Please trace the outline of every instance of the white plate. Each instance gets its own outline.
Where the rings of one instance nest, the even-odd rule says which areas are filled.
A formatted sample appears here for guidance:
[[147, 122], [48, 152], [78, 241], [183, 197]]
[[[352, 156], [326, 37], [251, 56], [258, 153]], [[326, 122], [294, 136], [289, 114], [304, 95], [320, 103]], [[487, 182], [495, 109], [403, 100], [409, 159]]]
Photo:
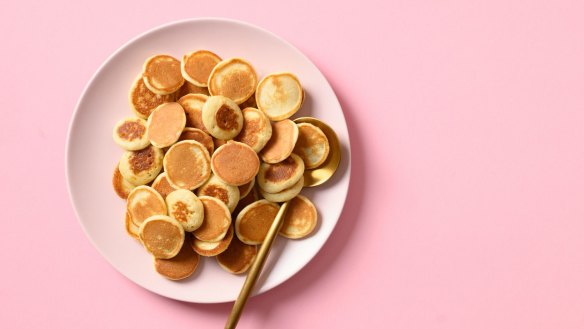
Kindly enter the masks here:
[[309, 262], [321, 248], [331, 233], [339, 218], [347, 195], [350, 173], [349, 141], [346, 123], [339, 103], [331, 87], [314, 64], [298, 50], [285, 41], [271, 33], [246, 23], [223, 19], [209, 18], [176, 22], [153, 29], [128, 42], [107, 59], [91, 79], [80, 98], [69, 128], [67, 144], [67, 176], [70, 195], [79, 220], [89, 238], [101, 253], [118, 271], [137, 284], [153, 292], [173, 299], [192, 302], [211, 303], [233, 301], [237, 296], [245, 277], [227, 273], [220, 268], [214, 258], [204, 259], [193, 276], [183, 281], [175, 282], [165, 279], [155, 272], [151, 258], [136, 241], [127, 235], [124, 228], [125, 203], [114, 194], [111, 185], [112, 172], [122, 153], [112, 140], [112, 130], [115, 122], [125, 116], [131, 115], [127, 94], [145, 59], [154, 54], [165, 53], [181, 58], [183, 54], [198, 49], [210, 49], [224, 58], [241, 57], [250, 61], [255, 67], [260, 77], [274, 71], [290, 71], [296, 74], [306, 90], [307, 97], [303, 107], [294, 117], [309, 115], [325, 120], [337, 133], [344, 151], [340, 168], [332, 180], [317, 188], [307, 188], [301, 193], [312, 199], [318, 209], [320, 221], [315, 233], [307, 239], [297, 241], [278, 238], [256, 287], [255, 294], [264, 292], [287, 280]]

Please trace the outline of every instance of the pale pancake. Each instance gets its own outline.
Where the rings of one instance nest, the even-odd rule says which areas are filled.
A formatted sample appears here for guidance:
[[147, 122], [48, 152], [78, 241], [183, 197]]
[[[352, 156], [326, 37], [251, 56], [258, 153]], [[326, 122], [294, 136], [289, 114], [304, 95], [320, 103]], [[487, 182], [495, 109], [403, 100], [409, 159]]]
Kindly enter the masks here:
[[305, 164], [305, 169], [311, 169], [316, 168], [324, 163], [328, 156], [330, 148], [328, 139], [321, 129], [309, 123], [300, 123], [297, 124], [299, 131], [299, 136], [293, 152], [301, 157]]
[[232, 225], [230, 225], [229, 229], [225, 236], [221, 241], [217, 242], [207, 242], [196, 239], [193, 235], [193, 237], [191, 245], [192, 249], [198, 254], [202, 256], [210, 257], [219, 255], [227, 249], [232, 240], [234, 234]]
[[202, 110], [204, 105], [208, 98], [208, 96], [203, 94], [188, 94], [181, 97], [178, 102], [183, 108], [185, 112], [186, 116], [186, 127], [196, 128], [200, 129], [206, 133], [208, 133], [207, 129], [204, 125], [202, 119]]
[[207, 196], [201, 196], [200, 199], [203, 204], [204, 210], [204, 220], [202, 226], [193, 232], [194, 236], [201, 241], [212, 242], [218, 242], [224, 238], [231, 224], [231, 215], [225, 203], [216, 198]]
[[147, 134], [147, 122], [140, 118], [132, 117], [128, 117], [117, 122], [113, 130], [113, 139], [115, 143], [124, 149], [132, 151], [146, 148], [150, 143]]
[[290, 202], [286, 213], [284, 217], [282, 226], [279, 233], [281, 235], [291, 239], [298, 239], [306, 237], [313, 231], [316, 226], [318, 218], [317, 211], [313, 203], [307, 198], [301, 195], [296, 195]]
[[288, 188], [296, 184], [304, 172], [304, 164], [301, 158], [295, 154], [291, 154], [290, 157], [279, 163], [275, 164], [262, 163], [259, 170], [257, 178], [257, 183], [262, 190], [271, 193], [276, 193]]
[[221, 96], [210, 96], [205, 103], [202, 110], [202, 117], [203, 123], [208, 132], [215, 138], [227, 140], [233, 138], [239, 134], [243, 125], [243, 116], [238, 105], [228, 98]]
[[265, 200], [259, 200], [245, 207], [238, 215], [235, 222], [235, 231], [238, 238], [244, 243], [252, 245], [257, 245], [262, 243], [279, 210], [279, 205]]
[[132, 222], [130, 214], [126, 211], [125, 216], [125, 228], [128, 235], [133, 238], [139, 240], [139, 226], [136, 225]]
[[126, 209], [130, 216], [133, 223], [137, 226], [141, 226], [144, 221], [148, 218], [155, 215], [167, 215], [167, 208], [164, 200], [156, 190], [148, 186], [138, 186], [129, 194], [126, 206]]
[[290, 156], [293, 151], [297, 141], [299, 132], [297, 125], [292, 121], [287, 119], [279, 122], [272, 123], [272, 134], [270, 139], [260, 153], [260, 155], [263, 161], [269, 163], [278, 163]]
[[220, 147], [215, 151], [211, 160], [211, 166], [214, 174], [220, 179], [226, 183], [231, 185], [238, 186], [245, 184], [251, 181], [258, 172], [260, 165], [259, 158], [253, 149], [247, 145], [239, 142], [230, 141]]
[[179, 141], [186, 140], [193, 140], [198, 142], [205, 146], [209, 154], [213, 154], [214, 150], [214, 142], [212, 137], [200, 129], [188, 127], [184, 129], [179, 138]]
[[179, 99], [184, 96], [191, 93], [196, 94], [203, 94], [208, 96], [209, 94], [208, 88], [204, 87], [200, 87], [193, 84], [187, 81], [185, 81], [185, 82], [181, 88], [174, 94], [176, 99]]
[[259, 153], [269, 141], [272, 135], [272, 127], [270, 121], [263, 112], [255, 108], [248, 107], [242, 110], [243, 120], [243, 126], [241, 132], [233, 139], [236, 141], [242, 142], [248, 145], [257, 153]]
[[144, 149], [137, 151], [126, 151], [122, 156], [119, 163], [119, 168], [120, 172], [126, 181], [136, 186], [146, 184], [152, 181], [158, 175], [162, 168], [164, 154], [161, 149], [160, 149], [151, 145]]
[[216, 257], [218, 264], [225, 270], [233, 274], [240, 274], [246, 272], [254, 261], [257, 254], [257, 246], [244, 244], [235, 236], [234, 236], [228, 248]]
[[193, 190], [201, 185], [209, 178], [211, 173], [210, 158], [208, 151], [201, 143], [190, 140], [185, 140], [177, 143], [170, 147], [165, 156], [163, 161], [164, 169], [167, 175], [167, 179], [171, 186], [177, 189], [184, 189]]
[[136, 186], [124, 179], [119, 170], [119, 165], [117, 165], [114, 170], [113, 176], [112, 179], [112, 184], [115, 192], [119, 197], [126, 200], [129, 194]]
[[232, 99], [235, 103], [240, 104], [250, 98], [254, 93], [256, 89], [258, 79], [255, 70], [251, 64], [240, 58], [233, 58], [224, 60], [217, 64], [209, 76], [208, 87], [211, 95], [221, 95]]
[[185, 236], [185, 240], [178, 254], [172, 258], [168, 259], [163, 259], [155, 258], [154, 261], [155, 270], [160, 274], [170, 280], [179, 280], [187, 278], [194, 273], [198, 266], [200, 258], [198, 254], [194, 252], [190, 246], [191, 242], [191, 238], [189, 236]]
[[186, 125], [186, 118], [185, 111], [179, 103], [172, 102], [161, 105], [154, 110], [148, 119], [148, 138], [153, 145], [160, 148], [168, 147], [177, 141]]
[[259, 200], [258, 191], [254, 188], [248, 195], [241, 199], [240, 200], [237, 206], [232, 214], [232, 218], [237, 218], [238, 214], [246, 207], [250, 204], [258, 200]]
[[192, 232], [201, 226], [203, 222], [204, 216], [203, 204], [199, 199], [192, 191], [184, 189], [179, 189], [170, 193], [166, 198], [166, 203], [169, 216], [175, 219], [182, 225], [184, 230], [188, 232]]
[[151, 186], [153, 188], [165, 199], [168, 194], [176, 190], [176, 189], [171, 186], [166, 177], [166, 173], [162, 172], [164, 173], [160, 173], [154, 181]]
[[205, 50], [199, 50], [183, 56], [181, 64], [181, 72], [185, 80], [195, 85], [202, 87], [207, 87], [209, 77], [213, 69], [221, 60], [221, 58], [213, 52]]
[[134, 83], [129, 94], [129, 99], [130, 107], [137, 116], [143, 119], [147, 119], [153, 110], [160, 105], [164, 103], [174, 101], [174, 95], [157, 95], [149, 90], [144, 83], [142, 75], [140, 75]]
[[209, 196], [214, 197], [224, 202], [230, 211], [232, 213], [239, 201], [240, 195], [238, 187], [227, 184], [212, 174], [208, 181], [205, 182], [202, 186], [198, 188], [197, 193], [198, 196]]
[[140, 240], [148, 252], [156, 258], [165, 259], [170, 259], [178, 254], [184, 242], [185, 237], [185, 233], [180, 223], [171, 217], [163, 215], [155, 215], [145, 220], [140, 227], [139, 234]]
[[173, 57], [168, 55], [155, 55], [146, 60], [143, 66], [143, 79], [146, 86], [153, 93], [160, 95], [169, 95], [179, 90], [184, 83], [184, 79], [182, 76], [180, 66], [180, 61]]
[[299, 194], [303, 187], [304, 181], [304, 176], [301, 176], [299, 180], [292, 186], [279, 192], [274, 193], [270, 193], [260, 189], [260, 194], [267, 200], [273, 202], [284, 202], [292, 199]]
[[302, 87], [296, 76], [288, 72], [274, 73], [266, 76], [258, 84], [255, 96], [258, 107], [261, 110], [273, 121], [278, 121], [289, 118], [299, 110], [303, 102], [304, 94]]
[[238, 186], [240, 198], [241, 199], [248, 195], [254, 188], [255, 186], [255, 178], [249, 182], [243, 185]]

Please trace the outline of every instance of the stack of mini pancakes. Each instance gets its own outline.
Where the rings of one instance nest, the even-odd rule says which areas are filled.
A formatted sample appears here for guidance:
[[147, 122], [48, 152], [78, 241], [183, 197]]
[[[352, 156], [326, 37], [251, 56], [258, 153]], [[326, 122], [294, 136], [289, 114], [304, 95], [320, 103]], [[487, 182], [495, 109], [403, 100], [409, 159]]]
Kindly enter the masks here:
[[254, 67], [242, 58], [223, 59], [211, 51], [199, 50], [183, 56], [182, 61], [168, 55], [154, 55], [145, 61], [142, 73], [135, 81], [129, 93], [129, 102], [135, 116], [123, 118], [114, 126], [113, 140], [125, 150], [113, 173], [113, 187], [118, 196], [127, 200], [125, 223], [127, 233], [138, 240], [153, 257], [156, 271], [168, 279], [179, 280], [190, 276], [197, 268], [200, 256], [216, 258], [220, 266], [230, 273], [243, 273], [249, 268], [279, 209], [279, 203], [291, 200], [280, 234], [293, 240], [309, 236], [317, 224], [317, 210], [309, 199], [299, 194], [303, 186], [305, 169], [318, 168], [326, 159], [329, 152], [328, 139], [318, 127], [305, 123], [297, 124], [288, 119], [297, 112], [304, 102], [305, 94], [297, 77], [289, 72], [271, 73], [259, 80]]

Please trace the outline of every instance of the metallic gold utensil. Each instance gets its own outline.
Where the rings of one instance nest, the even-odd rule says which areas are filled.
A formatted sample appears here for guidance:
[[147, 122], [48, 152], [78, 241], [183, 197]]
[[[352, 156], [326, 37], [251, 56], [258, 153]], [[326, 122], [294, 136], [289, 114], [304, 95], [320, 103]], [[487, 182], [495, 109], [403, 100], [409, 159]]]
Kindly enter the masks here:
[[[249, 271], [241, 291], [233, 307], [230, 315], [225, 326], [226, 329], [232, 329], [236, 327], [244, 307], [264, 265], [273, 243], [281, 227], [285, 215], [290, 202], [285, 202], [281, 206], [269, 230]], [[327, 137], [330, 148], [329, 155], [323, 164], [317, 168], [305, 170], [304, 177], [304, 187], [311, 187], [320, 185], [326, 182], [336, 171], [340, 162], [341, 150], [337, 135], [327, 124], [317, 119], [310, 117], [303, 117], [293, 120], [297, 123], [310, 123], [320, 128]]]

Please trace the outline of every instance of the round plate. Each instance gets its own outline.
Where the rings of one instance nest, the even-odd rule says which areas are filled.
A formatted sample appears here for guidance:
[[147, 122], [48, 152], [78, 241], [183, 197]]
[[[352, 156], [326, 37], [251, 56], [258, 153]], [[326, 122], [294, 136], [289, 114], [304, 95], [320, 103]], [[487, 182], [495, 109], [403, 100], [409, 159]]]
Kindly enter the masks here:
[[333, 179], [319, 187], [304, 189], [301, 193], [313, 201], [319, 211], [319, 224], [312, 235], [302, 240], [289, 240], [279, 237], [275, 243], [255, 290], [255, 294], [264, 292], [287, 280], [305, 266], [323, 246], [339, 219], [347, 194], [350, 175], [349, 136], [341, 107], [331, 87], [315, 65], [298, 50], [274, 34], [249, 24], [231, 20], [211, 18], [176, 22], [153, 29], [128, 42], [108, 58], [91, 79], [80, 98], [74, 113], [68, 132], [66, 165], [69, 193], [79, 220], [89, 238], [105, 258], [121, 273], [135, 283], [153, 292], [176, 300], [205, 303], [235, 301], [246, 275], [232, 275], [221, 269], [214, 258], [205, 258], [194, 275], [185, 280], [176, 282], [165, 279], [154, 271], [152, 258], [137, 241], [128, 236], [124, 228], [125, 202], [117, 197], [112, 188], [111, 181], [113, 170], [123, 152], [112, 140], [112, 127], [121, 118], [133, 115], [128, 103], [128, 93], [133, 82], [140, 73], [145, 59], [154, 54], [169, 54], [181, 59], [183, 54], [198, 49], [209, 49], [223, 58], [242, 57], [254, 65], [260, 78], [271, 72], [290, 71], [297, 75], [306, 91], [306, 100], [302, 108], [294, 117], [313, 116], [326, 122], [337, 132], [343, 151], [343, 161]]

